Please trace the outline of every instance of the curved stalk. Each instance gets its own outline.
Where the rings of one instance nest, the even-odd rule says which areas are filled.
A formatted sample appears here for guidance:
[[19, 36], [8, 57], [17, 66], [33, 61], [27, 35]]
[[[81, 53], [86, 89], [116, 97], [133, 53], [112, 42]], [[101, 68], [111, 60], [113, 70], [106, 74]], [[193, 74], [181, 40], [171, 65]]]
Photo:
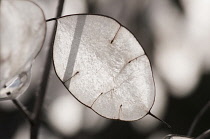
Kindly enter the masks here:
[[208, 101], [206, 105], [202, 108], [202, 110], [198, 113], [193, 121], [193, 123], [191, 125], [187, 135], [190, 136], [191, 136], [197, 124], [201, 118], [210, 106], [210, 101]]
[[[37, 139], [38, 137], [39, 128], [40, 124], [40, 119], [42, 106], [44, 102], [44, 98], [47, 90], [47, 87], [49, 79], [50, 71], [52, 63], [51, 57], [52, 58], [53, 47], [52, 47], [54, 42], [55, 34], [56, 34], [57, 22], [54, 27], [53, 32], [51, 38], [50, 46], [48, 51], [46, 60], [43, 74], [42, 79], [40, 85], [40, 89], [38, 91], [37, 99], [35, 103], [34, 112], [33, 110], [34, 118], [33, 116], [34, 121], [31, 125], [31, 139]], [[57, 12], [56, 17], [60, 17], [61, 16], [64, 2], [64, 0], [59, 0], [58, 8]]]

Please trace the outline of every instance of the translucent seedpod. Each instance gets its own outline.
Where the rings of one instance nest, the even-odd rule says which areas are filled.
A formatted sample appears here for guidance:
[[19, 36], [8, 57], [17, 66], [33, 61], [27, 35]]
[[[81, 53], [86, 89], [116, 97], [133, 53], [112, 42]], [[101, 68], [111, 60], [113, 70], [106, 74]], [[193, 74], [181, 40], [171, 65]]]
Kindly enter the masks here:
[[179, 135], [166, 135], [168, 136], [164, 137], [164, 139], [194, 139], [192, 138], [191, 138]]
[[155, 90], [152, 72], [149, 60], [141, 46], [132, 33], [114, 19], [105, 16], [97, 15], [73, 15], [71, 16], [67, 16], [57, 19], [57, 28], [53, 51], [53, 57], [55, 70], [60, 80], [71, 93], [76, 98], [82, 103], [93, 110], [101, 116], [111, 119], [116, 119], [126, 121], [131, 121], [140, 119], [149, 113], [154, 102], [155, 94]]
[[[1, 92], [0, 96], [0, 100], [10, 99], [14, 99], [16, 97], [20, 94], [24, 92], [28, 86], [29, 82], [31, 65], [33, 61], [41, 49], [45, 38], [46, 26], [45, 18], [43, 12], [39, 7], [39, 6], [30, 1], [26, 0], [17, 1], [13, 0], [10, 1], [6, 0], [2, 0], [0, 7], [0, 35], [1, 33], [0, 42], [0, 92]], [[7, 99], [5, 95], [9, 96]]]

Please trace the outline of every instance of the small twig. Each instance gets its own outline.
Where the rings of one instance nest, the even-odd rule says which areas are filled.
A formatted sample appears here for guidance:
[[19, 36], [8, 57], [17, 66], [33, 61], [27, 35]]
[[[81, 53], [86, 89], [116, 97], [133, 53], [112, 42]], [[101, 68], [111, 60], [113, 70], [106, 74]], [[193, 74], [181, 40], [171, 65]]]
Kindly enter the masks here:
[[26, 120], [27, 118], [31, 125], [33, 122], [33, 118], [32, 120], [31, 114], [26, 108], [23, 104], [22, 106], [22, 103], [15, 99], [12, 100], [12, 101], [18, 109], [20, 111], [21, 111], [26, 118]]
[[187, 135], [190, 136], [191, 136], [194, 130], [194, 129], [198, 122], [207, 110], [210, 106], [210, 101], [207, 102], [207, 103], [202, 109], [196, 116], [192, 124], [191, 125]]
[[47, 19], [46, 22], [53, 21], [53, 20], [57, 20], [57, 18], [49, 18], [51, 19]]
[[208, 139], [209, 136], [210, 138], [210, 129], [209, 129], [196, 138], [197, 139]]
[[170, 129], [172, 128], [169, 124], [164, 121], [160, 119], [156, 116], [150, 112], [148, 114], [150, 115], [161, 122], [165, 125]]

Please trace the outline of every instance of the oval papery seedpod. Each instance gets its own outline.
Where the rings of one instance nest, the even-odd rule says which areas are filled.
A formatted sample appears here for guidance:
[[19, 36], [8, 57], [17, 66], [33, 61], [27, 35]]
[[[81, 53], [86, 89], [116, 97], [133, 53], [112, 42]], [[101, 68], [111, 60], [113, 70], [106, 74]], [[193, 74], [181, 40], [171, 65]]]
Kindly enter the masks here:
[[176, 135], [168, 135], [163, 139], [192, 139], [194, 138], [187, 137]]
[[[0, 100], [13, 99], [18, 96], [26, 90], [27, 83], [23, 81], [29, 82], [28, 72], [30, 72], [32, 62], [39, 52], [43, 44], [45, 38], [46, 28], [46, 23], [45, 18], [43, 12], [39, 7], [39, 6], [30, 1], [26, 0], [17, 0], [19, 1], [11, 0], [2, 0], [0, 7], [0, 35], [1, 33], [0, 42]], [[13, 92], [7, 92], [8, 90]], [[25, 87], [22, 89], [20, 88]], [[9, 94], [9, 96], [6, 95]]]
[[53, 58], [55, 70], [58, 77], [75, 98], [88, 107], [92, 109], [101, 116], [111, 119], [117, 119], [125, 121], [131, 121], [140, 119], [149, 113], [154, 102], [155, 94], [155, 90], [152, 72], [149, 60], [141, 46], [134, 36], [128, 30], [115, 20], [106, 16], [96, 15], [88, 15], [82, 14], [80, 15], [74, 15], [62, 17], [57, 19], [57, 28], [53, 51]]

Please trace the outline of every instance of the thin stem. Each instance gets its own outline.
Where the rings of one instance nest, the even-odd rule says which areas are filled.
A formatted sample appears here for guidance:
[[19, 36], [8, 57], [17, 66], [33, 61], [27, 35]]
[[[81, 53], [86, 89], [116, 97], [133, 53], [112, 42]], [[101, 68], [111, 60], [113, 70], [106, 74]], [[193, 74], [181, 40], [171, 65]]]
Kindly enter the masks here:
[[22, 103], [15, 99], [12, 100], [12, 101], [18, 109], [18, 110], [22, 112], [22, 113], [26, 118], [26, 120], [27, 118], [31, 125], [33, 122], [33, 118], [32, 120], [31, 114], [26, 108], [26, 107], [22, 105]]
[[150, 112], [148, 114], [150, 115], [161, 122], [169, 128], [171, 129], [171, 126], [167, 123], [164, 121], [160, 119], [156, 116]]
[[188, 132], [188, 136], [191, 136], [193, 132], [195, 127], [201, 118], [210, 106], [210, 101], [207, 102], [207, 103], [202, 109], [196, 116], [193, 122], [190, 127], [189, 131]]
[[53, 21], [53, 20], [57, 20], [57, 18], [49, 18], [51, 19], [47, 19], [46, 22]]
[[[40, 88], [38, 91], [38, 93], [37, 100], [36, 100], [33, 113], [34, 113], [34, 121], [32, 125], [31, 126], [31, 139], [37, 139], [38, 135], [39, 128], [40, 124], [40, 118], [42, 106], [44, 102], [44, 98], [46, 93], [48, 83], [52, 62], [51, 58], [52, 58], [53, 47], [52, 47], [54, 43], [55, 33], [56, 35], [57, 21], [56, 24], [55, 24], [51, 38], [51, 43], [50, 41], [51, 46], [50, 46], [48, 51], [46, 60], [44, 69], [43, 76], [41, 81]], [[59, 4], [58, 5], [56, 17], [60, 17], [61, 16], [64, 2], [64, 0], [59, 0]]]
[[197, 139], [208, 139], [206, 138], [210, 137], [210, 129], [206, 131], [196, 138]]

